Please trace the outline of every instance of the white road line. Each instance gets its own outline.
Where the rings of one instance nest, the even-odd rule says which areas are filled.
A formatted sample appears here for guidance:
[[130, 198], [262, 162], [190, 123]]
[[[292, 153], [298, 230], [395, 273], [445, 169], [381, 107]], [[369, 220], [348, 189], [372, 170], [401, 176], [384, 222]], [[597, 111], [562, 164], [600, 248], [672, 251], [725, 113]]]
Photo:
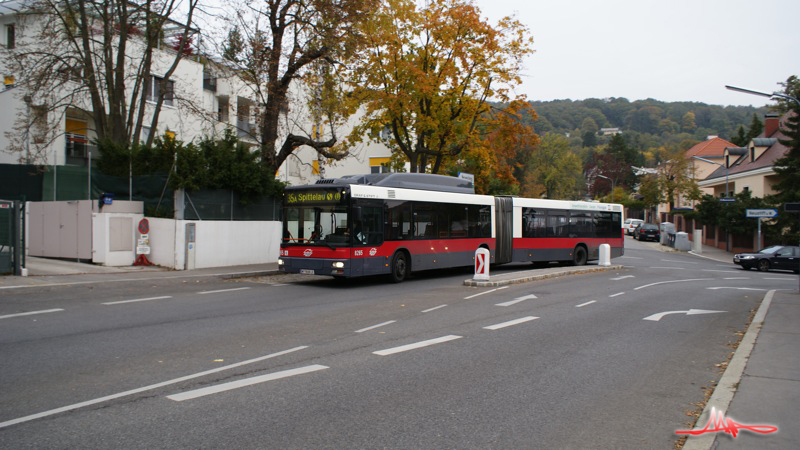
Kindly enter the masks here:
[[728, 278], [723, 278], [723, 280], [746, 280], [751, 279], [748, 277], [726, 277]]
[[239, 288], [223, 289], [219, 290], [205, 291], [198, 292], [197, 294], [208, 294], [219, 293], [228, 292], [252, 289], [249, 287], [241, 287]]
[[380, 356], [384, 356], [416, 349], [450, 341], [462, 338], [463, 336], [449, 335], [442, 337], [433, 339], [388, 349], [374, 352], [372, 353]]
[[627, 276], [622, 276], [614, 278], [609, 279], [611, 280], [614, 281], [617, 281], [628, 278], [633, 278], [636, 276], [632, 275], [625, 275]]
[[49, 313], [55, 312], [64, 311], [64, 309], [51, 309], [49, 310], [44, 310], [36, 311], [21, 313], [0, 316], [0, 319], [12, 318], [17, 317], [33, 315]]
[[103, 397], [74, 404], [8, 421], [0, 422], [0, 428], [2, 428], [21, 423], [65, 412], [135, 394], [182, 382], [215, 373], [258, 362], [280, 356], [308, 348], [307, 346], [301, 346], [287, 350], [225, 366], [155, 384]]
[[678, 280], [674, 280], [659, 282], [652, 283], [641, 286], [634, 288], [634, 290], [638, 290], [662, 284], [676, 283], [680, 283], [692, 281], [704, 281], [711, 280], [713, 279], [704, 278], [702, 279], [690, 279]]
[[523, 296], [510, 301], [496, 304], [496, 306], [504, 306], [502, 307], [510, 306], [523, 301], [531, 299], [535, 299], [539, 298], [533, 294], [531, 294], [529, 295]]
[[527, 316], [522, 318], [484, 327], [482, 328], [489, 330], [496, 330], [507, 327], [516, 325], [530, 321], [538, 319], [538, 317], [531, 316]]
[[386, 322], [375, 325], [355, 331], [355, 333], [360, 333], [374, 329], [391, 324], [396, 322], [395, 320], [391, 320]]
[[308, 366], [244, 379], [212, 386], [169, 396], [167, 398], [174, 401], [184, 401], [253, 385], [289, 377], [318, 371], [330, 368], [329, 367], [320, 365], [312, 365]]
[[706, 289], [710, 290], [731, 289], [739, 290], [758, 291], [768, 291], [769, 289], [754, 288], [742, 287], [736, 287], [725, 286], [721, 287], [707, 287]]
[[165, 299], [169, 299], [173, 297], [171, 296], [161, 296], [157, 297], [154, 297], [138, 299], [119, 301], [101, 303], [104, 305], [114, 305], [130, 303], [141, 302], [156, 300]]
[[620, 292], [618, 293], [614, 293], [616, 294], [609, 295], [609, 298], [612, 298], [623, 295], [626, 293], [624, 292]]
[[444, 305], [441, 305], [431, 308], [421, 311], [423, 313], [425, 313], [433, 311], [448, 306], [447, 304], [442, 304]]
[[469, 296], [464, 298], [465, 300], [468, 299], [475, 298], [475, 297], [491, 293], [500, 290], [508, 288], [508, 286], [505, 286], [493, 289]]
[[596, 300], [592, 300], [594, 301], [590, 301], [579, 305], [574, 306], [577, 308], [583, 307], [591, 304], [596, 303]]

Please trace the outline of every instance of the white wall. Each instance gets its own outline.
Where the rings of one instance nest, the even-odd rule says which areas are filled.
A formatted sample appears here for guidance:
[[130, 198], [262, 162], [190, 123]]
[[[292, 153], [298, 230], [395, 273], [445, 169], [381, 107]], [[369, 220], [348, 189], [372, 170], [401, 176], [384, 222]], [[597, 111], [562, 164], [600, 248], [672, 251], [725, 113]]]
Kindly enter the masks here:
[[[149, 235], [151, 252], [147, 257], [150, 262], [159, 266], [182, 270], [186, 268], [186, 240], [185, 236], [186, 224], [194, 223], [196, 228], [195, 257], [194, 265], [196, 269], [240, 265], [272, 263], [277, 261], [279, 254], [281, 223], [274, 221], [192, 221], [154, 218], [148, 218], [150, 225]], [[94, 260], [107, 265], [132, 265], [133, 255], [128, 262], [121, 264], [111, 264], [107, 262]]]

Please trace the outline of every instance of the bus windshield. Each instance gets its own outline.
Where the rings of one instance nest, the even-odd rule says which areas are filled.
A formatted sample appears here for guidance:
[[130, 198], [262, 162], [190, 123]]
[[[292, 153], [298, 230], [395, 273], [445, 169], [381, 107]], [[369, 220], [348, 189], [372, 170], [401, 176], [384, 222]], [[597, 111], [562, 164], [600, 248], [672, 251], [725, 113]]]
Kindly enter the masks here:
[[301, 206], [287, 206], [285, 212], [285, 226], [283, 232], [283, 244], [334, 246], [340, 246], [349, 244], [348, 219], [347, 207], [343, 205], [311, 205], [305, 204]]

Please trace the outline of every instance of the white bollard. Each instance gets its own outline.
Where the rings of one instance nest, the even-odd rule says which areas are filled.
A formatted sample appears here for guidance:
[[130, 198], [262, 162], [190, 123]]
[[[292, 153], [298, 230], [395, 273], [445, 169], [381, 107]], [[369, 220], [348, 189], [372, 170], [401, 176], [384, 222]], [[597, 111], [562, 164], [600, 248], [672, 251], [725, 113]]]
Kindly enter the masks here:
[[610, 259], [610, 244], [601, 244], [599, 247], [599, 260], [598, 265], [603, 266], [611, 266]]
[[693, 235], [693, 241], [692, 245], [693, 247], [692, 251], [697, 254], [702, 254], [702, 250], [703, 230], [701, 229], [695, 229]]
[[475, 271], [474, 275], [473, 280], [478, 281], [489, 281], [490, 279], [489, 271], [490, 259], [490, 253], [488, 249], [484, 248], [478, 248], [475, 253], [474, 259], [475, 265]]

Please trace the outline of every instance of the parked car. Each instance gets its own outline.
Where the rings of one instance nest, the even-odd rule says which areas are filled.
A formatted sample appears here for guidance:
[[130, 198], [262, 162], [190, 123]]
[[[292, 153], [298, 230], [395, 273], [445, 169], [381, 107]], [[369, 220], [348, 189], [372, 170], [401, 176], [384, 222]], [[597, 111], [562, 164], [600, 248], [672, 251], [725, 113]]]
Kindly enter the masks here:
[[660, 241], [660, 235], [659, 226], [654, 224], [644, 224], [644, 223], [635, 228], [634, 233], [634, 238], [640, 241], [645, 240], [649, 240]]
[[626, 235], [633, 235], [636, 227], [644, 222], [643, 220], [637, 219], [633, 219], [629, 218], [624, 220], [623, 227]]
[[800, 273], [800, 247], [796, 246], [771, 246], [755, 253], [743, 253], [735, 254], [733, 258], [733, 262], [739, 265], [745, 270], [756, 268], [760, 271], [764, 272], [772, 269], [787, 270], [791, 270], [796, 273]]

